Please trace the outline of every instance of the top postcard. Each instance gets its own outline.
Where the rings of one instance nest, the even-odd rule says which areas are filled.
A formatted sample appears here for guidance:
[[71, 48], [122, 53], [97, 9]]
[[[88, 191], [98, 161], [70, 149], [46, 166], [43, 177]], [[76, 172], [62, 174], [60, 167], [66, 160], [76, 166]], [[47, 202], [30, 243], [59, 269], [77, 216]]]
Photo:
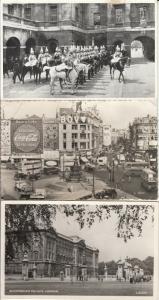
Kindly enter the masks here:
[[89, 98], [103, 99], [108, 98], [155, 98], [155, 93], [156, 68], [155, 59], [155, 37], [156, 33], [155, 26], [155, 1], [115, 1], [92, 3], [69, 2], [65, 3], [57, 3], [53, 1], [43, 2], [38, 3], [34, 0], [34, 2], [11, 2], [3, 1], [2, 7], [3, 15], [3, 80], [2, 99], [32, 99]]

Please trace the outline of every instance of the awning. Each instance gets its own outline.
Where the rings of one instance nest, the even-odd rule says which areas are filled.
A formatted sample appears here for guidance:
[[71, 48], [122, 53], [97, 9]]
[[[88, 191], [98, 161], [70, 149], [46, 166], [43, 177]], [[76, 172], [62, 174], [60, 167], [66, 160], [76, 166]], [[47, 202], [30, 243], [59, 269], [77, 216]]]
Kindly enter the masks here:
[[81, 157], [81, 160], [85, 163], [89, 162], [87, 161], [89, 160], [85, 157]]

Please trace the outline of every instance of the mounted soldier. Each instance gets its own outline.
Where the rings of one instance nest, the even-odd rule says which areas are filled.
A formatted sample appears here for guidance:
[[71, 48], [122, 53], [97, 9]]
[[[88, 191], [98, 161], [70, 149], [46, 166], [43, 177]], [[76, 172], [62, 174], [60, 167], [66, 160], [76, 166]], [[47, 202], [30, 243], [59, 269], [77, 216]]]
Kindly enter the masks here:
[[111, 61], [111, 63], [116, 63], [121, 59], [122, 55], [122, 53], [120, 48], [117, 44], [115, 51], [113, 55], [113, 57]]
[[28, 62], [29, 65], [27, 65], [27, 64], [26, 62], [26, 66], [30, 66], [33, 68], [36, 64], [37, 63], [37, 59], [35, 54], [33, 48], [31, 48], [29, 57]]
[[43, 49], [41, 46], [40, 52], [38, 56], [38, 61], [41, 61], [43, 65], [45, 63], [44, 58], [45, 60], [44, 51], [43, 53]]
[[52, 55], [50, 54], [49, 53], [47, 46], [45, 49], [44, 58], [43, 58], [45, 62], [44, 64], [48, 64], [49, 60], [53, 59], [52, 58]]

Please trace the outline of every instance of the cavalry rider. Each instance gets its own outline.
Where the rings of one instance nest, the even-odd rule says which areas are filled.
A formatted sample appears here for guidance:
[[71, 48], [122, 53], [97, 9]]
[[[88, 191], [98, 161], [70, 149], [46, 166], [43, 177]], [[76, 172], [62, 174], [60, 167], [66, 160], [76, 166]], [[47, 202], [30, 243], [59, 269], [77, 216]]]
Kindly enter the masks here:
[[49, 60], [53, 59], [52, 58], [51, 53], [50, 55], [47, 47], [45, 49], [44, 57], [43, 58], [45, 62], [44, 64], [48, 64]]
[[43, 52], [43, 48], [41, 46], [40, 52], [38, 56], [38, 61], [41, 61], [43, 65], [44, 56], [45, 57]]
[[35, 54], [33, 48], [31, 48], [29, 57], [28, 62], [30, 67], [31, 65], [32, 69], [36, 64], [37, 63], [37, 59]]
[[111, 63], [115, 63], [119, 62], [120, 58], [121, 60], [122, 54], [120, 47], [117, 45], [115, 51], [114, 55], [113, 53], [113, 59], [112, 57]]

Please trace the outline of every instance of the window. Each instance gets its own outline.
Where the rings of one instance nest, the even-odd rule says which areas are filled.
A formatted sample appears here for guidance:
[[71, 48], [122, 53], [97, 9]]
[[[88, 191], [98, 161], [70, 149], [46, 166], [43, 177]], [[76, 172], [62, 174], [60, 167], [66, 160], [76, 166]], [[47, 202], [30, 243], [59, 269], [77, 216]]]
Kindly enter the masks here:
[[66, 133], [63, 133], [63, 138], [66, 139]]
[[78, 146], [76, 142], [72, 142], [72, 149], [77, 149]]
[[77, 6], [75, 9], [75, 19], [78, 23], [79, 19], [79, 8]]
[[86, 125], [80, 125], [80, 130], [86, 130]]
[[54, 23], [57, 23], [57, 5], [51, 5], [50, 8], [50, 21]]
[[77, 133], [73, 133], [72, 135], [72, 139], [77, 139], [78, 136]]
[[101, 17], [99, 13], [94, 13], [94, 25], [101, 25]]
[[14, 15], [14, 5], [8, 5], [8, 14], [13, 15]]
[[72, 130], [77, 130], [77, 125], [72, 125]]
[[139, 10], [139, 14], [140, 20], [145, 20], [146, 18], [147, 11], [146, 7], [140, 7]]
[[82, 133], [84, 134], [80, 134], [80, 139], [86, 139], [86, 134]]
[[122, 24], [123, 22], [123, 9], [121, 8], [117, 8], [115, 12], [116, 20], [116, 24]]
[[80, 143], [80, 149], [86, 149], [86, 143], [82, 142], [84, 143]]
[[66, 124], [63, 125], [63, 130], [66, 130]]
[[31, 19], [31, 6], [29, 5], [25, 5], [24, 10], [24, 18], [27, 19]]
[[66, 149], [66, 142], [63, 143], [63, 148]]

